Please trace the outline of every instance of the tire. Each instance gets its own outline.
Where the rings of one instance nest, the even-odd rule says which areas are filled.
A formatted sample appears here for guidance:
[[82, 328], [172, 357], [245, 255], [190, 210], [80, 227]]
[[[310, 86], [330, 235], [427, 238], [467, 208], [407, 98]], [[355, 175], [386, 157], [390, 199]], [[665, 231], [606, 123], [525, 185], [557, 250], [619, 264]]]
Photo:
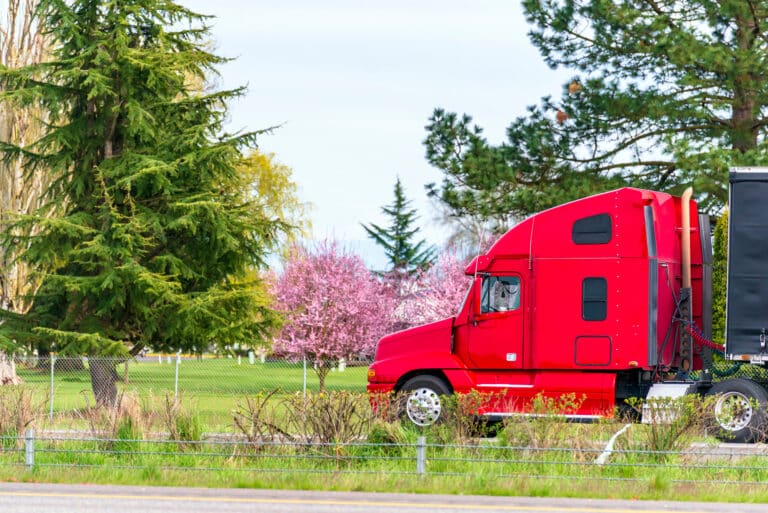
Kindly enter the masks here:
[[716, 397], [712, 406], [712, 417], [714, 426], [717, 430], [715, 436], [723, 442], [748, 443], [753, 443], [764, 439], [766, 434], [766, 405], [768, 405], [768, 392], [761, 386], [755, 382], [748, 379], [738, 378], [715, 383], [706, 395]]
[[419, 427], [431, 426], [443, 420], [444, 414], [442, 397], [452, 394], [444, 380], [431, 375], [419, 375], [408, 380], [401, 389], [400, 417]]

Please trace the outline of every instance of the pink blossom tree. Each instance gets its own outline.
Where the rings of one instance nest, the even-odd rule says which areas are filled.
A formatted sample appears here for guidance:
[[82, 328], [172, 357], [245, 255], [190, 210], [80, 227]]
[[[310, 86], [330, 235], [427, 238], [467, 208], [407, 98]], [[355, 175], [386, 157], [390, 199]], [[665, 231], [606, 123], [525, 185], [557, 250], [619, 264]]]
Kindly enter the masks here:
[[418, 325], [443, 319], [456, 314], [466, 294], [471, 279], [464, 274], [465, 265], [454, 250], [442, 253], [428, 271], [416, 277], [401, 287], [407, 287], [395, 312], [396, 324], [401, 328]]
[[297, 246], [291, 250], [283, 271], [274, 282], [273, 291], [280, 310], [285, 314], [285, 323], [274, 342], [274, 350], [298, 358], [305, 357], [314, 363], [313, 367], [318, 377], [320, 390], [324, 391], [327, 374], [341, 358], [373, 355], [377, 340], [390, 330], [393, 307], [393, 297], [389, 289], [368, 270], [361, 257], [342, 251], [336, 242], [325, 241], [312, 248]]
[[[459, 246], [452, 246], [442, 252], [435, 263], [425, 272], [399, 284], [399, 303], [395, 311], [394, 325], [399, 329], [435, 321], [456, 315], [468, 290], [472, 278], [464, 273], [466, 267], [473, 257], [465, 254]], [[496, 237], [485, 234], [480, 237], [480, 252], [485, 253], [495, 241]]]

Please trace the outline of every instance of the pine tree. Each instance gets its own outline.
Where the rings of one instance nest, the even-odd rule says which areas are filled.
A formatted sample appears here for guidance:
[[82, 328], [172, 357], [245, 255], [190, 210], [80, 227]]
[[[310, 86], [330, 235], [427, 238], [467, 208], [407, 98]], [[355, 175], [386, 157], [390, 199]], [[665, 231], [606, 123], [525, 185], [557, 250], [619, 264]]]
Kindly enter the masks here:
[[[0, 99], [41, 105], [51, 122], [40, 139], [24, 148], [5, 143], [2, 147], [6, 160], [22, 156], [30, 173], [41, 167], [52, 170], [55, 179], [47, 191], [47, 204], [33, 216], [20, 217], [13, 226], [24, 250], [20, 257], [45, 278], [27, 314], [6, 316], [0, 328], [3, 338], [25, 344], [46, 341], [62, 355], [90, 355], [91, 382], [98, 404], [112, 404], [116, 398], [114, 361], [102, 357], [126, 357], [148, 347], [161, 351], [196, 350], [264, 339], [277, 322], [264, 286], [248, 271], [265, 266], [265, 258], [284, 226], [267, 218], [250, 195], [254, 185], [236, 171], [244, 150], [255, 142], [256, 133], [222, 134], [227, 102], [244, 91], [238, 90], [202, 94], [193, 92], [188, 83], [200, 83], [225, 60], [206, 51], [208, 33], [205, 18], [169, 0], [40, 0], [37, 16], [55, 44], [50, 62], [0, 73], [6, 88]], [[5, 245], [15, 243], [6, 236]]]
[[530, 38], [550, 67], [574, 70], [574, 76], [563, 86], [560, 98], [545, 97], [509, 126], [506, 143], [492, 145], [469, 117], [436, 110], [430, 122], [426, 144], [428, 161], [444, 172], [444, 182], [432, 185], [429, 193], [449, 205], [454, 214], [503, 220], [509, 213], [523, 215], [583, 195], [627, 184], [678, 193], [691, 184], [703, 209], [717, 213], [727, 201], [727, 169], [735, 165], [765, 165], [768, 161], [766, 138], [768, 103], [768, 42], [764, 36], [768, 15], [768, 4], [735, 0], [712, 2], [699, 0], [642, 2], [598, 0], [594, 1], [526, 0], [522, 4], [531, 27]]
[[411, 208], [411, 201], [406, 199], [400, 179], [397, 178], [394, 188], [394, 200], [392, 204], [381, 209], [391, 220], [389, 227], [385, 228], [374, 223], [367, 226], [362, 225], [370, 238], [384, 249], [390, 268], [379, 273], [395, 278], [409, 276], [421, 270], [426, 270], [435, 261], [435, 250], [423, 240], [414, 243], [414, 237], [420, 229], [413, 226], [417, 219], [416, 210]]
[[712, 319], [712, 336], [714, 341], [723, 344], [725, 340], [725, 330], [727, 278], [728, 229], [728, 213], [726, 210], [717, 221], [714, 232], [713, 255], [713, 271], [712, 292], [713, 296]]

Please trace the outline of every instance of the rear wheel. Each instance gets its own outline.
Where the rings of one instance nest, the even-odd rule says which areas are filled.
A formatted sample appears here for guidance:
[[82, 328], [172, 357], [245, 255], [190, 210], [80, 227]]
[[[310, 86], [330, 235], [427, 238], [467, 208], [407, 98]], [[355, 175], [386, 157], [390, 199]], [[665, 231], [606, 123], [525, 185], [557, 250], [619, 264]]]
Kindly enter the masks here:
[[429, 426], [441, 421], [444, 415], [444, 404], [442, 398], [451, 393], [446, 383], [441, 379], [431, 375], [421, 375], [409, 379], [403, 386], [401, 390], [402, 394], [401, 415], [417, 426]]
[[716, 434], [717, 438], [725, 442], [752, 443], [765, 438], [766, 420], [766, 406], [768, 402], [768, 392], [761, 386], [753, 381], [746, 379], [731, 379], [715, 383], [707, 393], [707, 396], [714, 396], [713, 413], [715, 427], [719, 430]]

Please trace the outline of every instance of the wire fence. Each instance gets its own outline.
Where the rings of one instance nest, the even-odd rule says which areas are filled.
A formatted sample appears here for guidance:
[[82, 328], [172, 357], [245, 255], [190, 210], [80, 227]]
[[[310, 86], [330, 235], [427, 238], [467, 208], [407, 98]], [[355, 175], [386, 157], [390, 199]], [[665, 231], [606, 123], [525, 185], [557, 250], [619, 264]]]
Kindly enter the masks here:
[[[96, 402], [98, 391], [112, 389], [117, 395], [131, 395], [146, 401], [161, 400], [167, 397], [193, 402], [199, 414], [203, 416], [228, 415], [238, 398], [267, 391], [279, 391], [283, 393], [303, 393], [320, 390], [320, 383], [312, 362], [260, 357], [252, 353], [246, 356], [222, 357], [208, 357], [176, 355], [151, 355], [130, 359], [98, 359], [107, 372], [98, 372], [94, 360], [84, 357], [15, 358], [16, 372], [23, 384], [36, 390], [43, 396], [50, 418], [56, 414], [90, 406]], [[347, 361], [342, 360], [329, 370], [324, 381], [325, 389], [365, 392], [368, 361]]]
[[[730, 485], [749, 486], [768, 481], [768, 447], [715, 444], [705, 431], [696, 435], [706, 441], [678, 451], [645, 450], [675, 430], [637, 424], [614, 445], [620, 425], [616, 420], [588, 425], [563, 423], [555, 411], [553, 415], [511, 418], [496, 439], [477, 436], [474, 423], [466, 423], [460, 398], [446, 403], [447, 421], [431, 430], [403, 429], [378, 418], [387, 411], [373, 412], [365, 391], [367, 362], [344, 362], [328, 373], [325, 386], [338, 394], [314, 394], [320, 383], [310, 364], [264, 358], [203, 358], [157, 355], [125, 361], [106, 361], [118, 394], [132, 395], [140, 404], [134, 412], [129, 408], [94, 408], [94, 380], [105, 375], [93, 369], [105, 362], [83, 358], [15, 359], [16, 371], [25, 383], [0, 400], [0, 472], [17, 469], [32, 473], [78, 472], [81, 480], [95, 479], [108, 468], [137, 474], [142, 481], [162, 483], [175, 474], [182, 484], [190, 472], [223, 485], [233, 482], [234, 476], [273, 476], [277, 479], [320, 474], [362, 476], [368, 481], [417, 477], [479, 481], [487, 485], [531, 487], [531, 483], [554, 483], [563, 487], [609, 484], [631, 488], [639, 483], [661, 488], [694, 484], [709, 487]], [[181, 410], [144, 408], [155, 400], [166, 406], [183, 403], [206, 421], [198, 424]], [[44, 411], [25, 400], [32, 396], [44, 406]], [[59, 419], [55, 422], [36, 422], [40, 417]], [[269, 394], [281, 390], [282, 399]]]
[[60, 468], [70, 472], [112, 469], [128, 469], [145, 473], [199, 472], [260, 475], [265, 474], [310, 474], [448, 477], [479, 479], [512, 485], [518, 481], [558, 481], [572, 485], [589, 482], [635, 483], [694, 484], [712, 486], [764, 484], [768, 478], [768, 461], [762, 448], [695, 446], [683, 451], [611, 450], [608, 459], [604, 448], [594, 448], [509, 446], [486, 440], [463, 444], [444, 444], [431, 442], [423, 436], [411, 443], [322, 443], [310, 440], [298, 443], [275, 440], [248, 442], [235, 436], [193, 441], [102, 438], [73, 434], [62, 436], [28, 429], [21, 437], [0, 436], [0, 467], [22, 468], [29, 472]]

